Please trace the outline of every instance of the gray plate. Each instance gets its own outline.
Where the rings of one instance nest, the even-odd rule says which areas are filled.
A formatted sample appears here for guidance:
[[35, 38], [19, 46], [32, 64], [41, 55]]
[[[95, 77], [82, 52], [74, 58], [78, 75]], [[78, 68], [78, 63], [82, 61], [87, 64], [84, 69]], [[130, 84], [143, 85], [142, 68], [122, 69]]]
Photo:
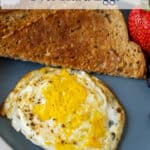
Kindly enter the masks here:
[[[94, 74], [107, 84], [117, 96], [124, 107], [126, 111], [126, 123], [123, 138], [118, 150], [150, 150], [150, 120], [149, 116], [150, 112], [150, 89], [146, 86], [146, 81], [142, 80], [138, 80], [112, 77], [101, 75]], [[40, 68], [42, 65], [37, 64], [28, 62], [16, 61], [8, 59], [0, 58], [0, 102], [2, 102], [11, 90], [15, 85], [18, 80], [26, 73], [34, 69]], [[38, 147], [37, 147], [27, 140], [21, 134], [16, 132], [11, 126], [9, 121], [3, 118], [0, 118], [0, 135], [16, 150], [42, 150]], [[125, 18], [128, 14], [128, 11], [124, 11]]]

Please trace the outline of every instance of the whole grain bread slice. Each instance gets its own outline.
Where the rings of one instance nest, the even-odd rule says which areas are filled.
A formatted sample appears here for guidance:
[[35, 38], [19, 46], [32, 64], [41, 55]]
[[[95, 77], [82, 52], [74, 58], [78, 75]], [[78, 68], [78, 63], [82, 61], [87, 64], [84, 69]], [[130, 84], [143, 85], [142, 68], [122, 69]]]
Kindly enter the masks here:
[[0, 10], [0, 38], [5, 38], [7, 36], [11, 35], [16, 30], [20, 30], [34, 22], [36, 22], [39, 18], [44, 17], [45, 17], [49, 14], [48, 12], [50, 11], [33, 10], [32, 11], [30, 10], [26, 11], [28, 10]]
[[[145, 59], [140, 47], [134, 43], [129, 40], [127, 28], [123, 16], [119, 10], [68, 10], [46, 11], [41, 11], [45, 14], [38, 18], [37, 16], [40, 16], [41, 12], [35, 11], [33, 12], [28, 10], [30, 20], [23, 21], [23, 28], [19, 28], [21, 23], [19, 23], [11, 28], [11, 25], [9, 25], [10, 30], [7, 30], [7, 34], [8, 33], [12, 32], [6, 36], [5, 31], [0, 38], [0, 56], [9, 57], [26, 61], [31, 61], [49, 65], [66, 67], [75, 69], [79, 69], [91, 72], [96, 72], [116, 76], [121, 76], [135, 78], [144, 78], [146, 71], [146, 66]], [[9, 16], [11, 16], [13, 12], [9, 12]], [[20, 10], [19, 13], [23, 13]]]

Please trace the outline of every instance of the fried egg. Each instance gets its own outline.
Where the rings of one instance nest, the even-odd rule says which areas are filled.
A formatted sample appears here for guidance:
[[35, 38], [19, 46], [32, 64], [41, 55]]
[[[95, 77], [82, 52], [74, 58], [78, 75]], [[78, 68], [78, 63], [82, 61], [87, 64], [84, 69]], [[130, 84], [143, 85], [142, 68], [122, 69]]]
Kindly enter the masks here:
[[18, 83], [14, 89], [9, 95], [6, 99], [1, 107], [0, 112], [2, 116], [5, 116], [10, 119], [14, 128], [19, 132], [19, 131], [23, 133], [27, 139], [44, 149], [49, 150], [115, 150], [121, 137], [123, 129], [125, 117], [124, 111], [122, 107], [118, 102], [116, 98], [112, 93], [100, 80], [93, 76], [89, 75], [83, 71], [79, 71], [68, 69], [53, 68], [49, 67], [45, 67], [38, 70], [33, 71], [24, 76]]

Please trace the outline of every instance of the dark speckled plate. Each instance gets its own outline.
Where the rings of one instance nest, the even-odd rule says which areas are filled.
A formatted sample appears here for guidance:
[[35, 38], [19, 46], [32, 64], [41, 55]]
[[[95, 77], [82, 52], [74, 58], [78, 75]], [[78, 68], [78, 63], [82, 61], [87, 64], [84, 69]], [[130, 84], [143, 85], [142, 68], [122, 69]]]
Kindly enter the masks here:
[[[117, 96], [124, 107], [126, 111], [126, 123], [123, 137], [120, 145], [118, 150], [150, 150], [150, 120], [149, 116], [150, 112], [150, 89], [146, 86], [146, 81], [142, 80], [138, 80], [121, 78], [112, 77], [101, 75], [95, 74], [98, 78], [105, 82], [114, 92]], [[0, 102], [2, 102], [11, 90], [15, 85], [18, 80], [26, 73], [34, 69], [40, 68], [42, 65], [37, 64], [28, 62], [16, 61], [8, 59], [0, 58]], [[14, 130], [11, 126], [9, 121], [3, 118], [0, 118], [0, 135], [16, 150], [41, 150], [39, 147], [35, 146], [30, 142], [24, 138], [24, 136]], [[128, 11], [124, 11], [125, 18], [128, 14]]]

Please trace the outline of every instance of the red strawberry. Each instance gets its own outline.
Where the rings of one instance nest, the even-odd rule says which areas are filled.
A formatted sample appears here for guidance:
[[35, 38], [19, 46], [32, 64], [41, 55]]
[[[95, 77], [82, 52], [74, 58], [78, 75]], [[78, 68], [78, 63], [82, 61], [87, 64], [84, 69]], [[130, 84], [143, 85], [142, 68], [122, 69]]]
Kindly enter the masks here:
[[140, 9], [133, 9], [130, 13], [129, 15], [128, 22], [130, 34], [132, 39], [142, 47], [144, 51], [150, 55], [150, 11], [148, 11]]

